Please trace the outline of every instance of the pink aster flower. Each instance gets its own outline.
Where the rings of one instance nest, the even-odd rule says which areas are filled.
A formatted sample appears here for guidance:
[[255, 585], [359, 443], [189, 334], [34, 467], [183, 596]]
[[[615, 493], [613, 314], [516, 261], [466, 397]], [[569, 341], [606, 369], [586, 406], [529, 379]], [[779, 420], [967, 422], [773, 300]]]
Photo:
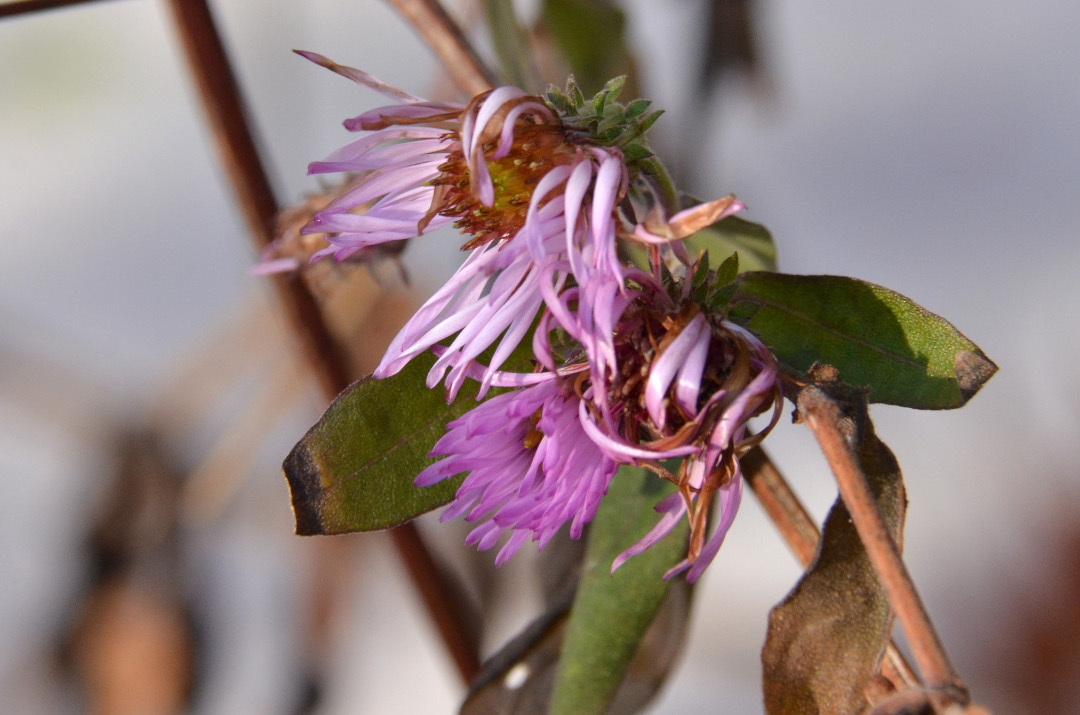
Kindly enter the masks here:
[[419, 486], [428, 486], [463, 472], [469, 472], [452, 503], [441, 515], [443, 522], [463, 515], [468, 522], [485, 520], [469, 534], [465, 542], [482, 550], [490, 549], [507, 531], [510, 535], [496, 557], [497, 566], [508, 560], [527, 540], [535, 540], [541, 549], [566, 522], [570, 522], [570, 536], [576, 539], [594, 515], [618, 466], [585, 433], [579, 418], [580, 398], [561, 379], [548, 379], [540, 383], [491, 398], [448, 425], [448, 431], [433, 448], [432, 455], [448, 455], [421, 472], [414, 482]]
[[332, 255], [339, 261], [383, 243], [409, 239], [451, 223], [470, 237], [462, 247], [471, 253], [452, 278], [423, 305], [392, 342], [374, 375], [381, 379], [396, 373], [413, 357], [448, 339], [453, 339], [427, 376], [429, 388], [445, 379], [452, 400], [483, 350], [496, 346], [481, 385], [482, 397], [498, 369], [528, 331], [545, 301], [559, 294], [570, 275], [584, 291], [620, 291], [623, 275], [616, 249], [616, 208], [627, 191], [628, 175], [619, 150], [589, 145], [579, 134], [568, 131], [545, 102], [516, 88], [504, 86], [478, 96], [467, 105], [426, 101], [390, 87], [357, 70], [344, 67], [311, 52], [301, 55], [397, 100], [400, 104], [374, 109], [344, 123], [349, 130], [370, 132], [309, 167], [309, 173], [359, 172], [361, 180], [317, 214], [303, 231], [326, 234], [331, 245], [314, 256]]

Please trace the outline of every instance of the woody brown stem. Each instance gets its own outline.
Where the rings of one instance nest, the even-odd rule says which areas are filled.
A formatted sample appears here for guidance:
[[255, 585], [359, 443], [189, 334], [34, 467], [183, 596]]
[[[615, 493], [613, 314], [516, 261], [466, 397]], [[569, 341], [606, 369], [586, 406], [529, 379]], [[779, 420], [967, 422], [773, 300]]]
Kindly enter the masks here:
[[[241, 95], [221, 40], [205, 0], [167, 0], [213, 133], [221, 160], [227, 171], [257, 250], [261, 250], [273, 240], [273, 227], [278, 207], [241, 101]], [[399, 554], [463, 680], [468, 684], [480, 670], [477, 644], [466, 628], [466, 619], [450, 596], [454, 592], [435, 566], [435, 562], [412, 524], [406, 524], [390, 532]], [[305, 358], [329, 401], [351, 382], [346, 365], [326, 326], [319, 308], [307, 287], [299, 277], [279, 277], [274, 280], [274, 287], [302, 349]]]
[[466, 39], [461, 29], [437, 0], [388, 0], [413, 28], [436, 55], [456, 86], [470, 98], [496, 86], [496, 78]]
[[0, 4], [0, 18], [8, 17], [42, 11], [57, 9], [68, 6], [94, 2], [98, 0], [17, 0], [13, 2], [7, 2]]
[[968, 703], [969, 697], [963, 682], [952, 666], [877, 506], [857, 459], [840, 426], [843, 415], [838, 404], [819, 388], [812, 385], [801, 390], [796, 401], [799, 413], [816, 438], [835, 476], [840, 494], [889, 601], [908, 637], [913, 657], [928, 686], [932, 689], [950, 694], [959, 703]]
[[[766, 452], [760, 447], [755, 447], [740, 459], [744, 477], [766, 513], [803, 568], [808, 568], [812, 563], [820, 536], [820, 531], [810, 515]], [[891, 640], [887, 645], [882, 667], [883, 674], [898, 687], [919, 688], [921, 684], [903, 655]]]

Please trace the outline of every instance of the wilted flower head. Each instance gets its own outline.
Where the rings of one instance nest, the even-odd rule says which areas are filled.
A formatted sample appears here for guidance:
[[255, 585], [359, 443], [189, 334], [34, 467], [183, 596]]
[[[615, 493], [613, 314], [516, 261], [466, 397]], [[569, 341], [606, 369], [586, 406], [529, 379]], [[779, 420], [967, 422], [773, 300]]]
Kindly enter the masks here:
[[[716, 554], [737, 509], [741, 493], [739, 457], [768, 434], [779, 417], [782, 395], [774, 357], [755, 335], [710, 309], [725, 301], [730, 287], [699, 262], [682, 281], [673, 282], [674, 297], [642, 271], [633, 273], [640, 286], [612, 305], [617, 324], [602, 336], [611, 355], [589, 356], [590, 370], [577, 374], [577, 393], [583, 398], [579, 404], [582, 427], [609, 458], [625, 464], [643, 464], [677, 485], [680, 492], [657, 506], [665, 515], [649, 535], [617, 559], [614, 568], [667, 534], [685, 513], [691, 522], [691, 539], [687, 559], [671, 573], [689, 569], [688, 579], [695, 580]], [[560, 349], [551, 346], [543, 319], [534, 342], [546, 362], [553, 362]], [[771, 422], [757, 434], [747, 435], [748, 420], [771, 410]], [[720, 518], [706, 542], [709, 514], [715, 497], [720, 501]], [[659, 461], [679, 457], [684, 458], [677, 473], [670, 472]], [[569, 290], [560, 309], [569, 313], [576, 296]], [[585, 335], [580, 351], [590, 354], [590, 341]]]
[[[614, 302], [612, 312], [618, 322], [610, 334], [615, 370], [598, 372], [584, 359], [588, 347], [551, 343], [547, 310], [537, 329], [534, 345], [544, 364], [562, 363], [558, 370], [526, 376], [498, 373], [496, 385], [540, 383], [493, 398], [453, 423], [431, 454], [448, 456], [423, 472], [416, 482], [423, 485], [463, 472], [471, 472], [443, 519], [466, 514], [471, 521], [492, 515], [468, 540], [488, 549], [506, 529], [513, 533], [498, 558], [500, 564], [531, 535], [542, 546], [562, 523], [573, 517], [571, 536], [577, 538], [583, 522], [589, 520], [618, 463], [644, 465], [679, 488], [656, 507], [663, 515], [655, 528], [613, 562], [613, 570], [667, 535], [685, 515], [692, 527], [687, 558], [668, 572], [669, 577], [685, 571], [694, 582], [714, 558], [737, 512], [742, 492], [739, 458], [769, 432], [779, 417], [782, 397], [774, 357], [755, 336], [736, 324], [704, 310], [694, 296], [714, 303], [724, 288], [702, 284], [673, 298], [648, 282], [649, 274], [627, 269], [642, 284]], [[579, 295], [575, 287], [560, 296], [570, 323]], [[771, 410], [771, 421], [757, 434], [748, 434], [748, 421]], [[681, 457], [677, 472], [670, 472], [661, 461]], [[709, 522], [715, 501], [720, 511], [710, 533]], [[580, 362], [562, 360], [564, 350]], [[680, 285], [694, 287], [694, 276]]]
[[[646, 311], [629, 315], [616, 339], [620, 372], [610, 380], [608, 400], [619, 416], [617, 424], [605, 421], [598, 411], [582, 412], [582, 419], [591, 435], [594, 427], [609, 456], [640, 455], [641, 450], [655, 451], [661, 456], [689, 445], [696, 448], [674, 475], [657, 464], [652, 467], [678, 486], [678, 500], [672, 497], [657, 507], [666, 514], [647, 537], [616, 559], [613, 569], [667, 534], [682, 515], [687, 514], [692, 528], [687, 558], [668, 575], [689, 569], [688, 580], [695, 581], [716, 555], [738, 508], [742, 489], [739, 457], [766, 436], [778, 419], [783, 399], [773, 356], [754, 335], [728, 320], [711, 318], [690, 302], [671, 315]], [[771, 421], [760, 433], [747, 435], [749, 419], [772, 410]], [[707, 527], [714, 497], [719, 500], [719, 519], [706, 542]]]

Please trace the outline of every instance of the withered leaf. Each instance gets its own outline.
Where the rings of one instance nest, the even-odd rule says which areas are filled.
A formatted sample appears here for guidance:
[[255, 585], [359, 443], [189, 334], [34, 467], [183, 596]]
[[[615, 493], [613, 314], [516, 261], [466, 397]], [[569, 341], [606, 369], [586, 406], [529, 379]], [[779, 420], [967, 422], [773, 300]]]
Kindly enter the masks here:
[[[893, 613], [844, 504], [838, 498], [825, 522], [816, 557], [798, 584], [770, 613], [768, 635], [762, 653], [765, 704], [767, 713], [857, 713], [868, 705], [864, 690], [875, 671], [890, 637]], [[862, 431], [858, 452], [859, 462], [894, 540], [901, 545], [906, 500], [899, 466], [889, 448], [877, 438], [868, 418]]]

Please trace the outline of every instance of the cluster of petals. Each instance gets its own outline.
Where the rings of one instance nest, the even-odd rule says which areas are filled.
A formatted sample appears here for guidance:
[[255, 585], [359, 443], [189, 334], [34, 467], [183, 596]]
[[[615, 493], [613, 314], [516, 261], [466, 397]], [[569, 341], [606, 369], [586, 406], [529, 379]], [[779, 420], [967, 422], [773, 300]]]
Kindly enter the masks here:
[[[646, 382], [645, 394], [647, 409], [653, 425], [663, 430], [666, 415], [665, 402], [670, 394], [692, 423], [705, 421], [710, 410], [719, 407], [711, 418], [711, 428], [695, 442], [696, 450], [683, 464], [679, 490], [656, 506], [663, 517], [645, 537], [617, 557], [612, 566], [613, 571], [629, 558], [642, 552], [669, 533], [694, 504], [701, 494], [711, 494], [706, 484], [718, 471], [726, 456], [728, 469], [724, 483], [715, 490], [719, 513], [711, 535], [695, 553], [693, 544], [696, 534], [692, 533], [692, 554], [667, 572], [666, 578], [688, 570], [687, 581], [694, 582], [716, 556], [735, 517], [742, 496], [742, 475], [737, 453], [746, 440], [748, 420], [772, 406], [774, 423], [779, 414], [779, 391], [775, 360], [770, 352], [752, 333], [729, 321], [721, 321], [719, 329], [735, 335], [750, 352], [749, 360], [755, 376], [733, 394], [722, 388], [705, 397], [699, 394], [713, 330], [704, 316], [698, 313], [653, 363]], [[615, 439], [616, 446], [609, 451], [615, 456], [640, 447]], [[692, 519], [692, 528], [700, 526]]]
[[[694, 581], [714, 557], [737, 512], [742, 490], [737, 457], [746, 437], [747, 423], [778, 396], [774, 358], [752, 334], [733, 324], [692, 312], [648, 363], [639, 402], [632, 404], [612, 386], [620, 377], [619, 336], [639, 328], [632, 308], [646, 305], [671, 314], [677, 306], [662, 286], [659, 256], [689, 265], [681, 239], [742, 207], [731, 197], [693, 207], [668, 218], [654, 205], [640, 222], [621, 214], [630, 190], [628, 172], [620, 150], [561, 137], [559, 120], [543, 101], [511, 86], [496, 88], [465, 105], [422, 100], [313, 53], [300, 54], [396, 101], [344, 122], [347, 129], [365, 134], [308, 168], [311, 173], [346, 172], [358, 175], [348, 189], [317, 213], [303, 231], [326, 235], [330, 245], [313, 256], [342, 260], [452, 224], [473, 234], [466, 259], [452, 277], [416, 312], [391, 343], [373, 376], [388, 378], [421, 353], [433, 351], [437, 358], [426, 379], [429, 388], [444, 382], [451, 401], [468, 378], [480, 382], [479, 399], [493, 386], [513, 388], [483, 402], [449, 425], [430, 455], [442, 457], [418, 475], [416, 485], [425, 486], [467, 472], [443, 520], [459, 517], [478, 523], [466, 541], [487, 550], [506, 537], [495, 561], [501, 565], [531, 538], [543, 547], [567, 521], [574, 539], [593, 517], [619, 464], [658, 464], [661, 459], [684, 458], [677, 491], [656, 505], [661, 517], [655, 528], [616, 559], [612, 570], [666, 536], [685, 515], [693, 526], [690, 555], [667, 575], [685, 572]], [[752, 377], [729, 387], [702, 386], [713, 340], [720, 334], [734, 336], [750, 357]], [[528, 163], [542, 168], [526, 182], [507, 180], [533, 133], [547, 131], [557, 149]], [[531, 329], [538, 372], [517, 375], [500, 370]], [[617, 250], [617, 238], [645, 243], [653, 258], [651, 272], [625, 264]], [[570, 359], [551, 346], [553, 333], [579, 346]], [[714, 496], [720, 514], [707, 541], [703, 532]], [[678, 411], [677, 428], [667, 424], [672, 404]], [[489, 223], [470, 223], [475, 215], [494, 217]], [[527, 195], [506, 196], [527, 184]]]
[[[779, 385], [775, 359], [765, 345], [747, 329], [724, 319], [711, 319], [683, 299], [688, 317], [649, 362], [639, 400], [646, 412], [645, 429], [656, 437], [643, 443], [637, 419], [628, 415], [633, 406], [624, 398], [611, 398], [607, 388], [615, 384], [620, 365], [616, 352], [617, 337], [642, 329], [642, 313], [675, 314], [678, 306], [659, 286], [658, 278], [632, 267], [628, 271], [638, 288], [613, 296], [605, 312], [611, 323], [591, 332], [585, 328], [593, 313], [574, 308], [581, 296], [567, 290], [552, 313], [562, 313], [561, 323], [575, 326], [571, 331], [587, 355], [591, 382], [578, 406], [580, 427], [608, 458], [623, 464], [651, 463], [674, 458], [684, 458], [678, 481], [680, 490], [656, 506], [663, 515], [652, 531], [614, 560], [613, 570], [666, 536], [694, 506], [700, 494], [709, 495], [691, 520], [696, 532], [704, 528], [714, 495], [720, 511], [710, 537], [705, 541], [703, 531], [692, 535], [691, 555], [667, 573], [668, 577], [687, 571], [687, 579], [694, 582], [715, 557], [733, 521], [741, 499], [742, 487], [738, 456], [746, 440], [748, 420], [772, 407], [773, 427], [779, 414]], [[726, 384], [706, 386], [705, 375], [711, 349], [718, 334], [742, 354], [747, 373]], [[547, 323], [542, 320], [533, 341], [538, 358], [547, 364], [553, 360], [547, 341]], [[668, 424], [672, 404], [681, 416], [679, 429]], [[725, 476], [719, 487], [708, 483], [719, 475]]]
[[427, 486], [460, 473], [470, 472], [458, 490], [455, 500], [441, 516], [444, 521], [463, 516], [470, 522], [487, 519], [472, 531], [465, 542], [482, 550], [490, 548], [509, 530], [510, 535], [496, 557], [496, 564], [503, 564], [528, 540], [536, 540], [541, 548], [569, 521], [571, 538], [579, 538], [585, 524], [592, 519], [619, 464], [607, 456], [584, 434], [579, 421], [580, 398], [558, 380], [551, 379], [491, 398], [448, 425], [448, 431], [433, 448], [432, 455], [449, 455], [425, 469], [415, 480], [418, 486]]
[[[615, 249], [615, 207], [628, 182], [625, 167], [618, 150], [581, 146], [565, 162], [553, 166], [536, 184], [524, 213], [524, 221], [514, 234], [474, 248], [454, 275], [413, 316], [394, 339], [373, 375], [380, 379], [394, 374], [413, 358], [441, 342], [454, 338], [427, 376], [429, 388], [444, 380], [453, 399], [481, 353], [495, 345], [494, 356], [487, 362], [482, 396], [499, 368], [525, 336], [546, 301], [560, 292], [571, 274], [579, 286], [614, 288], [623, 277]], [[312, 60], [395, 99], [397, 104], [372, 110], [345, 122], [345, 128], [366, 133], [308, 168], [310, 173], [359, 172], [364, 177], [315, 216], [303, 232], [327, 234], [330, 245], [312, 258], [332, 255], [339, 261], [383, 243], [409, 239], [455, 222], [458, 217], [437, 212], [440, 173], [451, 153], [461, 153], [467, 166], [470, 192], [485, 206], [491, 207], [499, 197], [488, 163], [504, 158], [514, 146], [515, 130], [526, 115], [533, 121], [557, 122], [548, 105], [516, 88], [503, 86], [473, 100], [469, 105], [425, 101], [389, 87], [358, 70], [344, 67], [313, 53], [301, 53]]]

